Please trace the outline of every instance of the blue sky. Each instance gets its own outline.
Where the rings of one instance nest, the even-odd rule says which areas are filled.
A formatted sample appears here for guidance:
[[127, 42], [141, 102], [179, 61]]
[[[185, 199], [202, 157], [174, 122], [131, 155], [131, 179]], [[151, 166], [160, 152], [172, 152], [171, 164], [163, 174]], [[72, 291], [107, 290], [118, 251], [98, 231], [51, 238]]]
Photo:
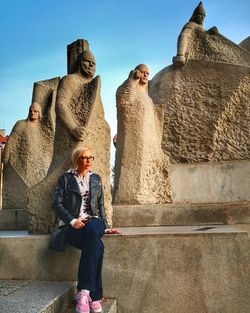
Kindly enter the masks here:
[[[104, 106], [106, 119], [110, 124], [112, 137], [116, 131], [116, 114], [115, 93], [117, 88], [127, 77], [130, 70], [140, 63], [147, 63], [151, 70], [151, 78], [161, 69], [171, 64], [172, 56], [175, 55], [177, 38], [183, 25], [188, 21], [199, 1], [187, 0], [176, 1], [172, 0], [90, 0], [0, 0], [1, 7], [0, 16], [1, 51], [0, 66], [0, 128], [5, 128], [9, 134], [16, 120], [26, 119], [32, 95], [33, 83], [40, 80], [66, 75], [67, 65], [66, 52], [66, 45], [78, 39], [87, 39], [91, 50], [95, 56], [97, 65], [97, 74], [101, 75], [102, 85], [102, 98]], [[206, 10], [206, 16], [204, 27], [208, 29], [213, 26], [217, 26], [221, 34], [238, 44], [250, 35], [250, 7], [249, 0], [205, 0], [203, 4]]]

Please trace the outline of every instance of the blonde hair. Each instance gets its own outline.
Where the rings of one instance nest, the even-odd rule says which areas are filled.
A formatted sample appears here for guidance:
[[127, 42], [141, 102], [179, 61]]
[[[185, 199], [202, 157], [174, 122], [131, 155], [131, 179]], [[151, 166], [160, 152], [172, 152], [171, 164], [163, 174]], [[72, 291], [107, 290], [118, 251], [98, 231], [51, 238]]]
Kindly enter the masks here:
[[79, 158], [80, 154], [86, 151], [91, 151], [92, 153], [92, 149], [88, 147], [84, 146], [79, 146], [81, 147], [77, 147], [72, 153], [71, 158], [72, 167], [73, 169], [77, 169], [77, 162]]

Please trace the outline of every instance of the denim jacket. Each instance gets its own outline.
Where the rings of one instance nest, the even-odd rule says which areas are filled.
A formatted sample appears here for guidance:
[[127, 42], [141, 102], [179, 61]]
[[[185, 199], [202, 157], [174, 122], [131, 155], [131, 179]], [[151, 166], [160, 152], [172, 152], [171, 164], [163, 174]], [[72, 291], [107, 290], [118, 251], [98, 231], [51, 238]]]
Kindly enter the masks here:
[[[56, 216], [60, 218], [65, 224], [69, 224], [72, 219], [78, 218], [80, 210], [82, 199], [77, 181], [76, 180], [73, 173], [68, 172], [59, 177], [53, 199], [52, 208], [55, 212]], [[101, 177], [95, 173], [90, 174], [89, 202], [91, 211], [91, 215], [99, 217], [104, 223], [106, 228], [108, 228], [104, 206], [103, 188], [102, 187]]]

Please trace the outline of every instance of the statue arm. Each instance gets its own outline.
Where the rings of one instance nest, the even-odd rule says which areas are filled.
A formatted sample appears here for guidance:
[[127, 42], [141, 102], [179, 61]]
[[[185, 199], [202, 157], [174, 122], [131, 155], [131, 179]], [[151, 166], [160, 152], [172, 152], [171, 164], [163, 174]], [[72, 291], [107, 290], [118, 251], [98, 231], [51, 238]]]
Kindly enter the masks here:
[[138, 70], [134, 70], [130, 71], [128, 79], [118, 88], [116, 94], [117, 104], [124, 105], [125, 105], [132, 102], [134, 98], [135, 94], [136, 87], [139, 81], [139, 79], [140, 75]]
[[73, 117], [71, 110], [69, 108], [69, 104], [74, 96], [74, 92], [75, 88], [74, 80], [69, 79], [66, 75], [60, 82], [59, 84], [57, 97], [56, 102], [56, 113], [59, 118], [60, 116], [60, 119], [62, 123], [71, 135], [73, 137], [77, 140], [83, 140], [86, 135], [86, 131], [82, 126], [78, 126], [76, 122]]
[[181, 66], [185, 65], [185, 64], [187, 61], [186, 53], [190, 38], [193, 31], [193, 27], [192, 24], [188, 23], [183, 27], [183, 28], [178, 38], [177, 47], [177, 54], [173, 59], [173, 61], [174, 65]]

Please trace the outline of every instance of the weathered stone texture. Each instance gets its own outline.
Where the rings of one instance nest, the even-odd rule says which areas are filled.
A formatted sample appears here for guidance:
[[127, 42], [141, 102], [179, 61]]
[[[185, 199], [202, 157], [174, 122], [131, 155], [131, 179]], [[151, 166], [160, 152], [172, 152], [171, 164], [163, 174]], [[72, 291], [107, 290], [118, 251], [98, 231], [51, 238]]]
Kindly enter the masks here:
[[249, 52], [243, 49], [239, 46], [220, 34], [212, 34], [207, 31], [202, 30], [202, 28], [197, 28], [193, 30], [192, 34], [189, 39], [187, 49], [188, 59], [195, 60], [202, 60], [206, 61], [215, 62], [246, 65], [249, 66], [250, 62], [250, 56]]
[[[87, 132], [85, 140], [77, 140], [73, 138], [63, 124], [58, 121], [55, 139], [55, 145], [53, 161], [49, 170], [49, 173], [45, 179], [31, 189], [28, 193], [28, 209], [30, 224], [30, 231], [35, 232], [47, 232], [53, 227], [54, 219], [54, 214], [51, 208], [52, 201], [56, 183], [60, 175], [70, 168], [70, 157], [73, 150], [79, 145], [83, 144], [88, 147], [92, 147], [95, 157], [94, 171], [100, 174], [103, 182], [105, 199], [105, 209], [110, 223], [112, 214], [109, 175], [109, 161], [110, 131], [109, 127], [104, 118], [103, 107], [99, 96], [100, 80], [98, 76], [94, 82], [96, 87], [94, 94], [94, 100], [91, 104], [92, 108], [87, 105], [85, 110], [85, 102], [78, 102], [78, 106], [81, 106], [83, 114], [74, 115], [78, 124], [78, 125], [87, 126]], [[83, 121], [83, 116], [87, 117]], [[72, 108], [72, 113], [75, 112]], [[89, 123], [86, 122], [89, 118]]]
[[3, 180], [3, 209], [20, 209], [26, 207], [26, 193], [29, 188], [43, 179], [46, 175], [51, 162], [53, 152], [53, 148], [55, 116], [54, 109], [56, 91], [59, 81], [59, 78], [38, 82], [34, 84], [32, 103], [37, 103], [41, 110], [38, 122], [29, 121], [29, 117], [25, 120], [18, 121], [14, 126], [4, 150], [3, 159], [4, 163]]
[[171, 195], [168, 169], [170, 164], [169, 159], [163, 152], [161, 148], [162, 126], [162, 112], [161, 108], [154, 105], [146, 90], [142, 90], [137, 80], [130, 77], [117, 89], [117, 107], [118, 129], [116, 152], [115, 177], [114, 192], [115, 193], [114, 200], [115, 204], [134, 204], [157, 203], [165, 203], [171, 201]]
[[149, 92], [154, 102], [162, 104], [165, 108], [163, 138], [162, 145], [164, 152], [168, 155], [173, 163], [186, 162], [195, 162], [213, 160], [217, 161], [223, 160], [246, 159], [250, 157], [250, 128], [249, 85], [250, 69], [246, 66], [232, 65], [198, 60], [194, 61], [189, 60], [187, 64], [181, 69], [176, 69], [172, 66], [167, 67], [157, 74], [151, 82]]
[[60, 176], [72, 166], [70, 160], [73, 150], [80, 145], [92, 148], [95, 156], [94, 171], [98, 173], [102, 178], [104, 190], [105, 207], [108, 221], [111, 225], [112, 208], [111, 204], [110, 181], [110, 171], [109, 166], [110, 162], [110, 129], [104, 117], [104, 111], [100, 96], [100, 76], [95, 77], [84, 75], [77, 71], [76, 73], [67, 75], [62, 78], [59, 84], [55, 109], [56, 113], [56, 128], [54, 145], [53, 158], [47, 175], [43, 180], [28, 191], [28, 214], [30, 226], [29, 231], [34, 232], [48, 233], [54, 226], [54, 213], [51, 208], [56, 182]]
[[240, 47], [248, 51], [249, 53], [250, 51], [250, 36], [247, 37], [247, 38], [242, 41], [239, 45]]

